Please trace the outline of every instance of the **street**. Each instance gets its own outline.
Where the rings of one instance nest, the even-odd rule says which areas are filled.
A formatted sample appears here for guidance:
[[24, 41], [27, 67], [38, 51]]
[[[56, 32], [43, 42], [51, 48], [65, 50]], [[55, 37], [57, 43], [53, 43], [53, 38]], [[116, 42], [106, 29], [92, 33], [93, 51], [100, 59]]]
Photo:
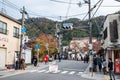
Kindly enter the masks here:
[[0, 78], [0, 80], [90, 80], [88, 79], [82, 78], [81, 75], [85, 70], [87, 68], [88, 64], [86, 63], [84, 63], [80, 61], [67, 60], [63, 60], [60, 62], [57, 61], [56, 63], [58, 66], [58, 71], [56, 72], [49, 72], [49, 64], [43, 64], [47, 66], [44, 68], [39, 68], [42, 66], [40, 66], [36, 68], [33, 66], [26, 70], [25, 72], [18, 74], [6, 77]]

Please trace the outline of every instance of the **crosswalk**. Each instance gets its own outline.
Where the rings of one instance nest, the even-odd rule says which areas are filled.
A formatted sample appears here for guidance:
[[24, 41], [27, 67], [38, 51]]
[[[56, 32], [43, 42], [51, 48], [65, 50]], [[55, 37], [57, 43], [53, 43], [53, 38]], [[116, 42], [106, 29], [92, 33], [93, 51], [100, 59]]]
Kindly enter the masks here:
[[71, 71], [63, 70], [59, 70], [52, 72], [50, 72], [50, 71], [46, 69], [41, 69], [43, 70], [30, 70], [27, 72], [32, 73], [41, 73], [52, 74], [50, 73], [55, 74], [61, 74], [65, 75], [63, 74], [74, 75], [80, 75], [84, 72], [80, 71], [82, 72], [78, 71]]

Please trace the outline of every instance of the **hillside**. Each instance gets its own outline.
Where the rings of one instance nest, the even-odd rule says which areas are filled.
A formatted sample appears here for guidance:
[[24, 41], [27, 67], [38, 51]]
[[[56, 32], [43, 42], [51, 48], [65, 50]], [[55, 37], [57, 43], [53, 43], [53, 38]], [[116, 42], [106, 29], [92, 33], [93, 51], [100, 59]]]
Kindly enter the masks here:
[[[56, 27], [56, 22], [52, 20], [45, 18], [28, 18], [30, 19], [26, 19], [25, 24], [27, 25], [25, 25], [27, 29], [27, 34], [29, 37], [30, 38], [35, 38], [39, 36], [39, 34], [43, 33], [50, 34], [54, 35], [55, 33], [56, 28], [55, 25]], [[76, 27], [72, 30], [67, 30], [61, 31], [61, 34], [63, 34], [63, 42], [62, 40], [63, 45], [67, 45], [72, 38], [75, 37], [79, 38], [84, 37], [88, 37], [89, 35], [89, 31], [88, 20], [82, 21], [76, 18], [72, 18], [67, 20], [66, 20], [62, 22], [61, 23], [61, 24], [69, 22], [69, 23], [73, 23], [73, 27]], [[101, 29], [100, 27], [104, 18], [104, 16], [99, 16], [101, 17], [97, 17], [93, 19], [92, 20], [92, 35], [93, 37], [97, 37], [99, 36], [99, 32]]]

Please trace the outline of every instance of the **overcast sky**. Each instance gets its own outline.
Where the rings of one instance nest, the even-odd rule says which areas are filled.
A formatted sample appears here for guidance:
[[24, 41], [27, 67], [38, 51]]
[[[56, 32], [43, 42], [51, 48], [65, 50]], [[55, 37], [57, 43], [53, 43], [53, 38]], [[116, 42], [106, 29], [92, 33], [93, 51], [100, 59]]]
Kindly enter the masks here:
[[[83, 0], [55, 0], [58, 1], [69, 2], [67, 3], [61, 3], [49, 0], [3, 0], [8, 3], [6, 5], [2, 5], [4, 4], [0, 2], [1, 7], [0, 5], [1, 11], [3, 7], [4, 9], [3, 11], [9, 15], [17, 19], [21, 18], [21, 16], [20, 12], [16, 9], [15, 9], [12, 7], [13, 5], [19, 8], [23, 8], [21, 7], [25, 6], [26, 10], [29, 14], [30, 17], [46, 17], [54, 20], [58, 20], [61, 18], [58, 16], [62, 16], [62, 20], [70, 18], [78, 18], [82, 20], [87, 13], [88, 11], [88, 4], [83, 4], [80, 6], [79, 6], [76, 4], [67, 4], [71, 1], [71, 3], [80, 3], [78, 2], [84, 3], [84, 1]], [[97, 16], [110, 14], [113, 13], [114, 13], [120, 10], [120, 2], [118, 2], [114, 0], [103, 0], [103, 4], [102, 2], [101, 6], [95, 15], [95, 17]], [[95, 5], [99, 0], [91, 0], [91, 5]], [[94, 13], [97, 7], [96, 7], [92, 12], [92, 14]], [[0, 0], [0, 1], [4, 1], [2, 0]], [[98, 6], [100, 4], [96, 5]], [[86, 19], [88, 18], [87, 16]], [[12, 3], [9, 3], [10, 2]], [[79, 14], [81, 15], [78, 15]], [[78, 16], [75, 16], [76, 15]]]

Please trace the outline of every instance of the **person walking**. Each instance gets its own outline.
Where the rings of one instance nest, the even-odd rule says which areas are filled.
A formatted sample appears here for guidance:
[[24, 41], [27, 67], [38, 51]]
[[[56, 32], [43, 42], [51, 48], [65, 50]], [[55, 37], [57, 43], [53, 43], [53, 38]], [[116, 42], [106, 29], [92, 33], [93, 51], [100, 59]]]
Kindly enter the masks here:
[[113, 70], [113, 63], [111, 58], [109, 58], [108, 67], [109, 72], [110, 80], [112, 80], [112, 76], [113, 78], [113, 80], [115, 80], [115, 76]]
[[97, 58], [96, 55], [93, 59], [93, 72], [97, 72]]
[[37, 56], [34, 56], [33, 59], [33, 63], [36, 68], [38, 61]]
[[61, 61], [61, 56], [59, 52], [58, 57], [60, 63]]
[[48, 55], [45, 55], [44, 58], [45, 65], [47, 63], [49, 59]]
[[101, 57], [98, 57], [97, 63], [99, 68], [99, 72], [101, 72], [102, 66], [102, 61]]
[[104, 75], [107, 73], [106, 67], [107, 69], [107, 63], [105, 59], [104, 58], [102, 65], [102, 67]]
[[23, 58], [21, 58], [21, 70], [25, 70], [26, 64], [25, 63], [25, 59]]

